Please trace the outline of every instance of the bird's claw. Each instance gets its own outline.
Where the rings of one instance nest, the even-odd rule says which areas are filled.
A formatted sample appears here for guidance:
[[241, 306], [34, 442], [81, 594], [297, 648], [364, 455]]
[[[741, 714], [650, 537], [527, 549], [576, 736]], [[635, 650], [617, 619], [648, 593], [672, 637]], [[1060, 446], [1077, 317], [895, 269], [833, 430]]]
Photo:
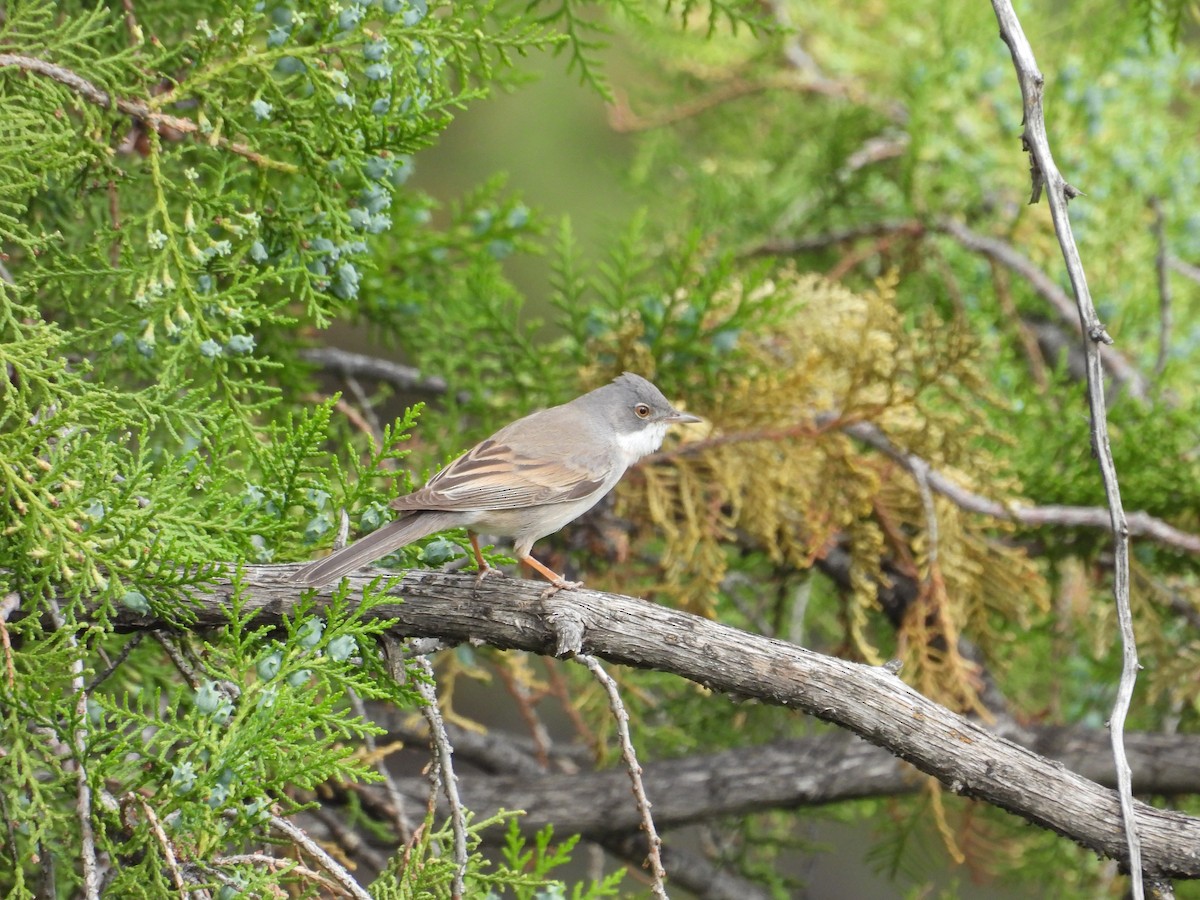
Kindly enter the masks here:
[[564, 579], [560, 579], [552, 584], [541, 593], [541, 599], [545, 600], [562, 590], [573, 590], [583, 586], [583, 581], [568, 581]]
[[475, 585], [479, 586], [486, 578], [491, 576], [503, 578], [507, 577], [506, 573], [499, 569], [489, 565], [486, 565], [478, 570], [475, 580]]

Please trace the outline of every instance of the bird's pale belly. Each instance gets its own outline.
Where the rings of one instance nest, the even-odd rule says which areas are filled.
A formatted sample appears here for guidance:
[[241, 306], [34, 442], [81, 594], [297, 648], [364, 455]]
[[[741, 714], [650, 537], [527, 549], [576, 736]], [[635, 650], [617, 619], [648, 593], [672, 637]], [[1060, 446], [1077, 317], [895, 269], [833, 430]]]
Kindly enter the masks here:
[[606, 494], [608, 490], [601, 490], [581, 499], [568, 502], [508, 510], [482, 510], [472, 514], [472, 520], [468, 526], [472, 531], [511, 538], [516, 544], [529, 543], [556, 532], [591, 508]]

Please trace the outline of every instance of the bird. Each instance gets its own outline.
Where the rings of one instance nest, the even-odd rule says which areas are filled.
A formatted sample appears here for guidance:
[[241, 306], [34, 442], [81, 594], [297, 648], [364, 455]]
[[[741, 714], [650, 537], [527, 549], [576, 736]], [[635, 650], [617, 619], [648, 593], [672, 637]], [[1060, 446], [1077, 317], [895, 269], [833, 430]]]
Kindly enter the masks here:
[[321, 587], [422, 537], [453, 528], [466, 527], [481, 579], [495, 571], [484, 559], [479, 546], [479, 533], [511, 538], [516, 557], [551, 582], [544, 595], [580, 587], [532, 557], [533, 544], [586, 513], [615, 486], [632, 464], [660, 448], [670, 425], [702, 422], [700, 417], [677, 410], [654, 384], [637, 374], [626, 372], [603, 386], [558, 406], [536, 411], [505, 426], [441, 469], [421, 488], [390, 503], [399, 514], [395, 520], [339, 550], [298, 570], [289, 580], [300, 587]]

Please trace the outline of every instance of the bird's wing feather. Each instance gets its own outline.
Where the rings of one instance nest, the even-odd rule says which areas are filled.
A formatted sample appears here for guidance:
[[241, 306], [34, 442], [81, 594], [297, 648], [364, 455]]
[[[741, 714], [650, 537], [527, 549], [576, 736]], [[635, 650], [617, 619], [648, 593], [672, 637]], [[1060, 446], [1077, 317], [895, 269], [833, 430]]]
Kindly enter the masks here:
[[505, 442], [489, 438], [439, 472], [421, 489], [392, 501], [392, 508], [404, 510], [481, 510], [514, 509], [578, 500], [593, 493], [603, 485], [608, 472], [595, 470], [590, 466], [566, 462], [560, 457], [553, 460], [539, 459], [521, 453]]

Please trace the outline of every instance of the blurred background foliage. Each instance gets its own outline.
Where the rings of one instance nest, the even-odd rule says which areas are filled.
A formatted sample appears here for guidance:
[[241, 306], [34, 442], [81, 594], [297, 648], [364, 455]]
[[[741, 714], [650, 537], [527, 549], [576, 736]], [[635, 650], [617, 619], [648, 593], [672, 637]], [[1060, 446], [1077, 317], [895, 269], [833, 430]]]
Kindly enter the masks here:
[[[373, 763], [346, 751], [379, 729], [344, 693], [413, 708], [412, 692], [389, 682], [371, 651], [377, 628], [351, 608], [268, 635], [242, 621], [176, 649], [112, 632], [110, 615], [126, 607], [186, 625], [188, 592], [222, 562], [303, 560], [329, 547], [344, 509], [356, 534], [386, 522], [387, 502], [501, 423], [636, 370], [704, 419], [627, 477], [613, 501], [545, 546], [551, 565], [618, 589], [871, 664], [901, 658], [904, 677], [929, 696], [964, 711], [1099, 728], [1107, 715], [1119, 665], [1110, 591], [1109, 540], [1101, 529], [1017, 526], [926, 496], [905, 468], [842, 429], [864, 422], [979, 496], [1008, 503], [1103, 505], [1082, 384], [1071, 357], [1078, 326], [1047, 294], [1069, 290], [1045, 203], [1030, 205], [1019, 91], [991, 10], [983, 4], [595, 3], [140, 1], [120, 4], [9, 2], [0, 8], [0, 589], [20, 599], [4, 705], [5, 888], [31, 896], [39, 854], [57, 856], [63, 895], [73, 882], [78, 835], [62, 748], [73, 744], [71, 659], [99, 678], [89, 690], [91, 780], [119, 799], [137, 794], [195, 846], [215, 889], [259, 890], [301, 877], [215, 861], [224, 848], [260, 840], [267, 803], [295, 812], [319, 784], [376, 778]], [[1199, 59], [1189, 5], [1082, 2], [1019, 11], [1044, 73], [1050, 141], [1066, 177], [1083, 191], [1070, 212], [1094, 297], [1124, 363], [1110, 368], [1109, 415], [1125, 506], [1200, 534], [1200, 211]], [[930, 788], [922, 794], [717, 822], [678, 840], [712, 848], [710, 863], [784, 896], [833, 890], [813, 837], [848, 824], [872, 832], [866, 855], [847, 854], [873, 894], [1030, 896], [1055, 871], [1054, 896], [1120, 894], [1117, 873], [1064, 841]], [[1195, 732], [1200, 714], [1197, 557], [1167, 543], [1136, 540], [1134, 606], [1144, 671], [1130, 728]], [[613, 728], [599, 690], [552, 663], [461, 649], [438, 661], [448, 717], [466, 725], [498, 705], [611, 762]], [[784, 710], [735, 706], [662, 674], [620, 672], [644, 754], [677, 756], [818, 731]], [[169, 883], [152, 819], [97, 809], [101, 846], [124, 863], [120, 885], [160, 897]], [[415, 366], [415, 379], [379, 379], [329, 363], [324, 343]], [[450, 533], [400, 551], [388, 565], [463, 565], [464, 538]], [[263, 726], [287, 737], [313, 733], [307, 775], [250, 739]], [[412, 875], [393, 868], [376, 886], [379, 896], [412, 896]], [[525, 897], [517, 867], [498, 862], [497, 884]], [[429, 889], [448, 881], [428, 840]], [[54, 605], [62, 623], [51, 631], [37, 614]]]

